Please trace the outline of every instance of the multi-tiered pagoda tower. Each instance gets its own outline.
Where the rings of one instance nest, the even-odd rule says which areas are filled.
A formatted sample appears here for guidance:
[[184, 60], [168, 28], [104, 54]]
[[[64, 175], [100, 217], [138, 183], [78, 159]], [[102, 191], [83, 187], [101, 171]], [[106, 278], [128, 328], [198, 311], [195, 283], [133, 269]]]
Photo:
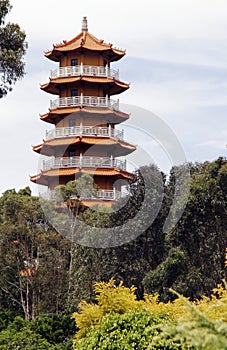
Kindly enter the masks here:
[[93, 176], [94, 182], [98, 187], [97, 200], [109, 201], [118, 199], [121, 195], [122, 180], [128, 180], [133, 178], [132, 174], [126, 170], [126, 162], [118, 158], [128, 154], [135, 150], [135, 146], [124, 141], [124, 131], [116, 129], [115, 125], [123, 122], [128, 119], [129, 115], [119, 110], [119, 101], [111, 99], [112, 95], [119, 94], [128, 89], [130, 85], [120, 81], [118, 71], [110, 68], [111, 63], [120, 59], [125, 55], [125, 51], [115, 48], [110, 44], [98, 39], [88, 32], [87, 20], [84, 16], [82, 26], [82, 31], [73, 39], [54, 46], [52, 50], [45, 53], [45, 56], [51, 60], [59, 63], [59, 67], [52, 72], [48, 83], [41, 85], [41, 90], [58, 96], [58, 98], [51, 101], [48, 113], [40, 116], [41, 120], [54, 124], [55, 128], [47, 132], [43, 143], [33, 147], [34, 151], [49, 157], [43, 163], [42, 171], [37, 175], [31, 177], [31, 181], [42, 185], [46, 185], [50, 191], [60, 184], [64, 184], [84, 174], [89, 174]]

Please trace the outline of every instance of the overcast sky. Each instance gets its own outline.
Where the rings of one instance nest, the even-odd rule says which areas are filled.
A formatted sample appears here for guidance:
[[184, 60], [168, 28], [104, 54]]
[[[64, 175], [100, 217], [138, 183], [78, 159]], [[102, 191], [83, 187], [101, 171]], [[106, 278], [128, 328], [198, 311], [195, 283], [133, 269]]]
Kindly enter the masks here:
[[[120, 69], [120, 79], [131, 83], [131, 88], [119, 96], [122, 103], [140, 106], [154, 113], [166, 122], [179, 140], [189, 161], [198, 161], [213, 160], [220, 156], [226, 156], [227, 130], [227, 2], [219, 0], [157, 0], [133, 2], [128, 0], [111, 2], [89, 0], [82, 2], [67, 0], [61, 3], [54, 0], [11, 0], [13, 8], [7, 19], [19, 23], [26, 33], [29, 47], [26, 57], [26, 77], [16, 84], [13, 91], [5, 98], [0, 100], [1, 122], [0, 136], [1, 148], [1, 172], [0, 193], [10, 188], [19, 189], [29, 185], [36, 195], [36, 185], [29, 182], [29, 176], [37, 173], [39, 156], [32, 151], [31, 146], [42, 142], [46, 130], [52, 126], [39, 120], [39, 116], [48, 110], [50, 100], [53, 96], [41, 91], [38, 84], [48, 82], [50, 69], [56, 68], [56, 63], [50, 61], [43, 56], [43, 52], [52, 48], [52, 44], [73, 38], [80, 32], [82, 17], [87, 15], [89, 31], [97, 37], [126, 50], [126, 56], [114, 65]], [[154, 158], [158, 166], [165, 171], [167, 167], [164, 163], [164, 157], [160, 157], [160, 163], [157, 154]], [[129, 136], [134, 143], [144, 145], [144, 141], [135, 134]], [[152, 142], [146, 141], [152, 153]]]

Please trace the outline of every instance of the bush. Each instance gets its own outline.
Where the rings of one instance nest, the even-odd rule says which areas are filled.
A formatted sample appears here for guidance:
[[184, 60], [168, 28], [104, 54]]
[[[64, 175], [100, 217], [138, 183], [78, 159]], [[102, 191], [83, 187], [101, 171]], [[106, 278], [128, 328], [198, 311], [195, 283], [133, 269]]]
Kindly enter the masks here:
[[71, 316], [72, 315], [68, 315], [56, 314], [50, 315], [40, 314], [35, 320], [30, 322], [30, 329], [41, 336], [46, 339], [49, 343], [54, 344], [62, 343], [74, 335], [76, 330], [75, 323]]
[[9, 323], [12, 322], [15, 316], [13, 312], [9, 311], [0, 311], [0, 332], [8, 327]]
[[34, 333], [30, 330], [28, 328], [24, 328], [24, 329], [18, 332], [14, 331], [13, 333], [10, 329], [5, 330], [0, 333], [0, 349], [3, 350], [55, 350], [55, 347], [53, 346], [44, 339], [39, 335]]
[[[18, 316], [13, 319], [13, 321], [9, 322], [8, 327], [0, 332], [0, 349], [3, 350], [64, 350], [72, 350], [72, 336], [76, 330], [74, 321], [70, 315], [52, 314], [54, 315], [39, 315], [35, 320], [31, 321], [26, 320]], [[7, 319], [5, 315], [5, 324], [7, 323]]]
[[[124, 314], [113, 314], [104, 316], [98, 326], [89, 328], [90, 330], [85, 337], [74, 344], [74, 350], [92, 350], [96, 349], [103, 350], [115, 350], [119, 349], [130, 350], [146, 350], [153, 336], [159, 334], [164, 323], [168, 321], [168, 316], [153, 316], [148, 312], [144, 310], [141, 311], [130, 311]], [[167, 348], [173, 350], [177, 349], [174, 343], [172, 347]]]
[[220, 285], [214, 289], [211, 298], [205, 297], [199, 300], [192, 302], [172, 290], [169, 291], [179, 297], [172, 302], [164, 303], [159, 301], [159, 295], [144, 295], [144, 300], [137, 301], [135, 297], [135, 287], [127, 288], [121, 284], [116, 286], [113, 279], [106, 283], [96, 283], [94, 288], [96, 292], [97, 305], [85, 303], [81, 303], [81, 312], [74, 314], [79, 331], [74, 340], [74, 350], [115, 350], [142, 349], [197, 350], [227, 350], [227, 289]]

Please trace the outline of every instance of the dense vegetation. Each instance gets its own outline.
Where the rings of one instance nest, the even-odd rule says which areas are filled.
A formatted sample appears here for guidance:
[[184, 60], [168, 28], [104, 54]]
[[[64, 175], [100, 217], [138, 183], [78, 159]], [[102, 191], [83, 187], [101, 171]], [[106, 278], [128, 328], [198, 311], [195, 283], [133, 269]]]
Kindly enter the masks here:
[[165, 349], [174, 350], [179, 349], [183, 350], [190, 349], [205, 349], [216, 350], [227, 349], [227, 289], [220, 285], [215, 289], [211, 299], [204, 297], [199, 301], [191, 302], [181, 296], [173, 302], [163, 303], [158, 300], [158, 294], [152, 295], [144, 295], [144, 300], [136, 301], [135, 287], [127, 288], [121, 284], [117, 286], [112, 279], [107, 283], [96, 283], [94, 287], [96, 294], [96, 304], [89, 304], [82, 302], [79, 304], [81, 311], [74, 314], [79, 330], [75, 336], [73, 350], [80, 350], [84, 349], [89, 350], [97, 349], [106, 350], [122, 349], [127, 350], [136, 349]]
[[26, 52], [27, 47], [27, 43], [25, 41], [26, 36], [24, 31], [22, 31], [19, 25], [14, 23], [9, 23], [5, 24], [5, 18], [11, 9], [10, 0], [1, 0], [0, 3], [0, 81], [1, 79], [0, 88], [0, 98], [6, 95], [10, 91], [12, 90], [12, 86], [16, 81], [24, 76], [25, 72], [25, 65], [23, 59]]
[[[160, 196], [159, 188], [163, 187], [164, 193], [160, 210], [154, 222], [139, 237], [118, 247], [101, 249], [87, 247], [77, 244], [73, 244], [66, 238], [57, 233], [47, 221], [41, 208], [39, 199], [31, 195], [30, 189], [26, 188], [19, 191], [7, 190], [0, 199], [0, 273], [1, 277], [0, 298], [0, 349], [7, 349], [21, 349], [72, 349], [72, 333], [82, 334], [83, 329], [77, 321], [78, 333], [74, 327], [71, 318], [71, 313], [80, 311], [78, 306], [82, 299], [89, 303], [95, 303], [93, 312], [99, 325], [86, 331], [86, 337], [82, 336], [75, 345], [75, 349], [89, 349], [84, 344], [94, 344], [104, 338], [107, 345], [99, 343], [90, 349], [111, 349], [107, 339], [121, 343], [119, 336], [124, 336], [125, 344], [138, 341], [138, 333], [145, 342], [139, 345], [140, 350], [152, 343], [151, 349], [177, 349], [186, 348], [191, 341], [186, 334], [181, 336], [188, 341], [182, 345], [182, 338], [170, 340], [170, 334], [183, 332], [177, 318], [170, 315], [171, 311], [156, 314], [150, 313], [150, 309], [141, 306], [142, 301], [145, 293], [152, 295], [159, 293], [159, 302], [170, 303], [177, 297], [170, 288], [193, 301], [202, 298], [203, 304], [208, 301], [213, 289], [226, 278], [225, 257], [227, 222], [226, 212], [227, 194], [227, 160], [220, 158], [215, 161], [201, 164], [189, 164], [191, 174], [190, 193], [185, 211], [176, 226], [165, 234], [163, 226], [173, 199], [178, 168], [173, 168], [168, 180], [155, 166], [147, 166], [143, 170], [150, 180], [149, 192], [150, 211], [154, 210], [156, 201]], [[143, 200], [144, 190], [143, 179], [139, 177], [138, 182], [132, 188], [132, 195], [122, 209], [113, 213], [97, 213], [87, 210], [80, 216], [88, 223], [104, 227], [118, 225], [139, 212], [141, 221], [146, 220], [145, 213], [139, 211]], [[130, 290], [135, 302], [129, 302], [142, 307], [133, 309], [125, 298], [125, 309], [104, 313], [100, 313], [97, 297], [97, 290], [92, 289], [95, 282], [108, 281], [113, 277], [117, 286], [123, 280], [126, 292], [133, 284], [137, 289]], [[224, 330], [218, 341], [222, 342], [226, 338], [225, 327], [221, 322], [203, 320], [211, 329]], [[204, 316], [199, 313], [191, 322], [189, 317], [184, 329], [195, 329]], [[156, 347], [155, 340], [168, 346]], [[125, 345], [124, 349], [133, 349], [133, 345]], [[136, 230], [141, 223], [139, 222], [131, 230]], [[106, 339], [104, 334], [108, 333], [111, 337]], [[164, 304], [159, 303], [158, 310]], [[116, 305], [121, 305], [116, 298]]]

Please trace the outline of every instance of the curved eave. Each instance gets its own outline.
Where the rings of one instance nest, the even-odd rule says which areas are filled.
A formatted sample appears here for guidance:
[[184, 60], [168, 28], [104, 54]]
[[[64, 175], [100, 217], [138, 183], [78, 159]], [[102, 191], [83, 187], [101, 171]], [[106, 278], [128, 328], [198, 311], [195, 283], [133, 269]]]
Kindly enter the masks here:
[[50, 156], [54, 155], [54, 150], [56, 146], [59, 150], [59, 147], [63, 147], [64, 151], [69, 145], [73, 145], [82, 144], [92, 146], [98, 146], [108, 148], [108, 147], [114, 150], [114, 154], [116, 154], [119, 156], [124, 156], [129, 154], [136, 150], [136, 146], [128, 143], [124, 141], [119, 140], [115, 138], [106, 138], [94, 136], [94, 137], [79, 136], [77, 137], [68, 137], [54, 139], [46, 141], [42, 144], [33, 147], [33, 151], [40, 153], [43, 155]]
[[58, 108], [50, 110], [47, 114], [40, 115], [40, 119], [46, 122], [54, 124], [58, 123], [61, 120], [67, 116], [73, 113], [77, 113], [80, 114], [80, 113], [84, 116], [93, 114], [91, 115], [94, 117], [100, 117], [100, 114], [104, 119], [105, 117], [106, 122], [117, 124], [118, 124], [125, 121], [129, 118], [129, 114], [119, 111], [113, 111], [112, 109], [106, 108], [98, 108], [78, 106], [76, 107], [72, 107]]
[[63, 83], [64, 85], [69, 84], [74, 84], [74, 87], [81, 84], [81, 82], [82, 82], [93, 85], [94, 84], [100, 84], [107, 85], [109, 88], [109, 93], [110, 95], [114, 95], [119, 94], [127, 90], [130, 86], [129, 84], [119, 81], [113, 78], [103, 77], [90, 77], [79, 76], [75, 77], [70, 77], [58, 78], [50, 79], [49, 83], [43, 84], [39, 87], [44, 91], [55, 95], [59, 95], [59, 89], [62, 87]]
[[30, 176], [30, 181], [37, 184], [42, 185], [48, 186], [48, 178], [43, 176], [43, 174], [41, 173], [36, 175]]
[[42, 173], [32, 176], [30, 176], [30, 180], [35, 183], [42, 185], [46, 185], [47, 186], [49, 182], [48, 180], [51, 178], [70, 177], [77, 175], [88, 174], [94, 176], [103, 176], [107, 177], [107, 176], [116, 178], [117, 179], [134, 179], [136, 178], [135, 174], [130, 173], [126, 171], [123, 171], [119, 169], [111, 168], [113, 169], [105, 168], [100, 169], [88, 168], [82, 168], [84, 169], [76, 168], [68, 168], [66, 169], [63, 168], [59, 169], [53, 169], [41, 172]]
[[60, 61], [62, 55], [66, 52], [90, 51], [95, 52], [102, 53], [102, 56], [107, 58], [111, 61], [116, 61], [122, 58], [125, 54], [125, 50], [121, 50], [113, 47], [112, 44], [108, 44], [103, 41], [98, 39], [90, 33], [81, 31], [76, 37], [69, 41], [63, 41], [63, 43], [56, 45], [54, 45], [52, 50], [45, 52], [45, 56], [49, 59], [58, 62]]

